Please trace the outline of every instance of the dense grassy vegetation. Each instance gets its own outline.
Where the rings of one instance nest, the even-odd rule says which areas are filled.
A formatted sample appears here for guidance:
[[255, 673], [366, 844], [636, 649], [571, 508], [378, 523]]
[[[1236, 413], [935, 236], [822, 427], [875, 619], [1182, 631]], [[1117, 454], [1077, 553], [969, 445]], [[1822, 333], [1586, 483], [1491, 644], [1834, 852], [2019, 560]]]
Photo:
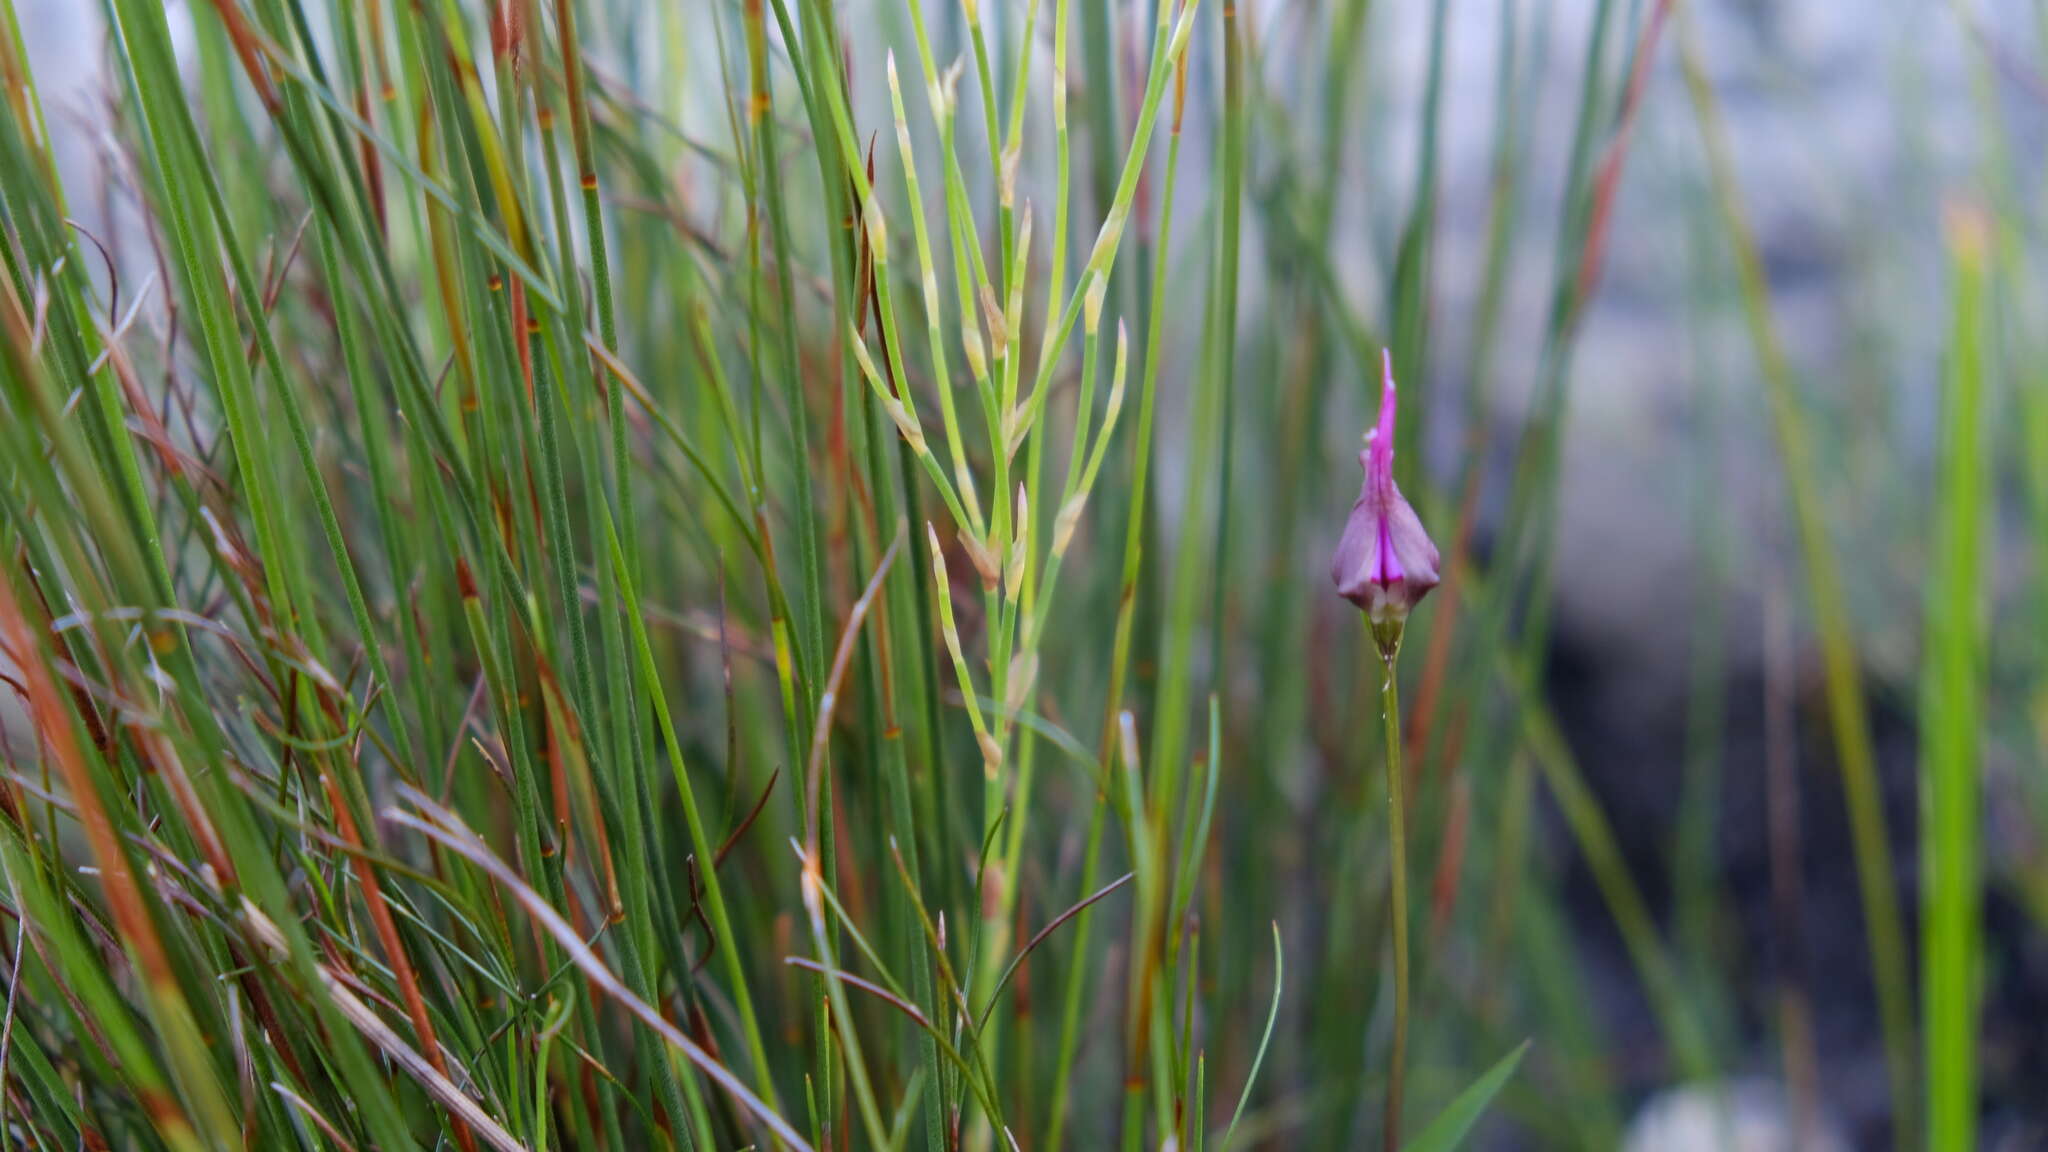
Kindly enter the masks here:
[[[2023, 708], [1992, 690], [1987, 617], [1998, 477], [2024, 476], [2035, 585], [2047, 590], [2048, 468], [1991, 418], [2016, 403], [2027, 444], [2048, 447], [2048, 400], [2012, 357], [2028, 235], [2003, 147], [1959, 187], [1922, 309], [1949, 313], [1932, 465], [1917, 464], [1921, 603], [1888, 608], [1915, 626], [1925, 884], [1896, 888], [1856, 581], [1827, 476], [1845, 447], [1786, 349], [1694, 13], [1669, 0], [1460, 4], [1494, 41], [1490, 202], [1477, 219], [1440, 206], [1448, 2], [1430, 7], [1413, 124], [1388, 123], [1370, 3], [754, 0], [106, 0], [105, 139], [91, 176], [60, 178], [56, 145], [73, 115], [44, 106], [18, 0], [1, 0], [0, 668], [7, 690], [0, 799], [0, 1141], [21, 1148], [1321, 1148], [1451, 1148], [1482, 1114], [1534, 1146], [1612, 1147], [1640, 1082], [1601, 1031], [1542, 817], [1552, 810], [1623, 943], [1660, 1038], [1654, 1082], [1703, 1081], [1750, 1067], [1716, 956], [1689, 932], [1716, 885], [1710, 813], [1682, 814], [1667, 925], [1577, 763], [1544, 686], [1556, 588], [1590, 559], [1555, 548], [1575, 341], [1615, 245], [1615, 206], [1653, 94], [1691, 191], [1696, 305], [1748, 339], [1726, 357], [1765, 399], [1737, 434], [1774, 454], [1792, 527], [1770, 596], [1785, 643], [1818, 653], [1830, 774], [1804, 805], [1848, 808], [1896, 1144], [1973, 1147], [1984, 888], [1997, 882], [2048, 909], [2048, 871], [1987, 876], [1977, 815], [1987, 744], [2041, 763]], [[1385, 349], [1404, 389], [1394, 466], [1442, 552], [1443, 580], [1391, 657], [1328, 580]], [[1799, 986], [1786, 981], [1769, 1049], [1805, 1103], [1817, 1078]], [[1471, 311], [1442, 339], [1439, 236], [1479, 235]], [[1511, 283], [1544, 284], [1535, 344], [1503, 347]], [[2001, 652], [2000, 684], [2048, 683], [2040, 645]], [[1574, 68], [1571, 118], [1536, 117], [1538, 88]], [[1505, 429], [1496, 380], [1510, 361], [1534, 386]], [[1706, 474], [1700, 537], [1716, 552], [1716, 477]], [[1724, 755], [1711, 713], [1686, 764]]]

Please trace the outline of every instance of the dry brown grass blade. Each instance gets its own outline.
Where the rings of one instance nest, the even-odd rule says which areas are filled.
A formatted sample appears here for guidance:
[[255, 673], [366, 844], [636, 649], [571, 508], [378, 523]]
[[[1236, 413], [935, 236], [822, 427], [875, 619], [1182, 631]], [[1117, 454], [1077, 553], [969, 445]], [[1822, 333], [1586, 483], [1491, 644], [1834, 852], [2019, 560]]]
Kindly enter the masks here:
[[[341, 1014], [388, 1059], [416, 1082], [447, 1110], [499, 1152], [531, 1151], [458, 1087], [456, 1083], [412, 1047], [325, 964], [315, 964], [325, 990]], [[245, 897], [241, 906], [244, 921], [256, 939], [279, 958], [289, 950], [282, 932], [256, 905]]]
[[[361, 885], [364, 901], [405, 1003], [408, 1017], [415, 1028], [426, 1058], [434, 1070], [445, 1079], [448, 1069], [420, 988], [418, 977], [382, 894], [374, 863], [364, 855], [356, 823], [337, 787], [324, 773], [320, 780], [334, 812], [338, 830], [354, 850], [349, 857]], [[458, 1119], [453, 1131], [464, 1152], [475, 1152], [475, 1141], [466, 1124]]]
[[385, 815], [396, 824], [417, 831], [471, 863], [502, 885], [526, 910], [538, 926], [550, 934], [591, 983], [684, 1055], [689, 1061], [760, 1120], [765, 1127], [794, 1152], [813, 1152], [811, 1147], [796, 1130], [732, 1072], [624, 984], [559, 913], [471, 831], [459, 818], [416, 790], [402, 785], [399, 793], [420, 812], [389, 808]]

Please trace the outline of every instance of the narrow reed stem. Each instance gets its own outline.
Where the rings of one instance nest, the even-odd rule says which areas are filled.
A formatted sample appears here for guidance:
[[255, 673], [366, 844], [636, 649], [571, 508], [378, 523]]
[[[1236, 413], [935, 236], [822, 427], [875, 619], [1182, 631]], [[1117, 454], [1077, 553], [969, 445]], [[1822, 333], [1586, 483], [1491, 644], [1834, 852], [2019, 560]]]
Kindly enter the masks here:
[[1385, 742], [1385, 770], [1389, 801], [1388, 815], [1391, 859], [1391, 907], [1395, 972], [1395, 1009], [1384, 1133], [1385, 1152], [1396, 1152], [1401, 1143], [1401, 1119], [1409, 1008], [1409, 973], [1404, 781], [1401, 765], [1400, 719], [1396, 665], [1400, 645], [1397, 638], [1384, 652], [1384, 676], [1381, 693]]

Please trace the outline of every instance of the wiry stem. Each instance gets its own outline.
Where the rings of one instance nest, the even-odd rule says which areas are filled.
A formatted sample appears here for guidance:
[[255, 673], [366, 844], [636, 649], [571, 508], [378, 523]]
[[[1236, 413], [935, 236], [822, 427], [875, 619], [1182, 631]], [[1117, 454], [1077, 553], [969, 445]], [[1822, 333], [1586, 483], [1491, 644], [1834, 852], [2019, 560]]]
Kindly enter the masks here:
[[1389, 801], [1388, 815], [1391, 859], [1391, 905], [1395, 975], [1395, 999], [1393, 1035], [1385, 1114], [1384, 1149], [1393, 1152], [1400, 1147], [1402, 1105], [1409, 1007], [1409, 974], [1404, 782], [1401, 766], [1400, 718], [1396, 669], [1399, 645], [1398, 638], [1384, 650], [1384, 676], [1381, 693], [1385, 739], [1385, 770]]

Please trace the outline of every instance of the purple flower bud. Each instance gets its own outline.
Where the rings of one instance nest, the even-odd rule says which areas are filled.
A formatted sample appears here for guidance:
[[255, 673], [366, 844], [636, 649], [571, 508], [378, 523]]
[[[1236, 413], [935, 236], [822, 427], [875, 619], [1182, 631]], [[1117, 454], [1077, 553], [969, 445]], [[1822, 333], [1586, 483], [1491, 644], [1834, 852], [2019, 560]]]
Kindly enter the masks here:
[[1384, 383], [1376, 426], [1367, 436], [1368, 446], [1358, 457], [1366, 475], [1360, 495], [1352, 507], [1334, 557], [1332, 577], [1339, 593], [1367, 613], [1377, 633], [1383, 625], [1398, 626], [1425, 594], [1439, 582], [1439, 552], [1395, 483], [1392, 470], [1396, 391], [1389, 353], [1383, 351]]

